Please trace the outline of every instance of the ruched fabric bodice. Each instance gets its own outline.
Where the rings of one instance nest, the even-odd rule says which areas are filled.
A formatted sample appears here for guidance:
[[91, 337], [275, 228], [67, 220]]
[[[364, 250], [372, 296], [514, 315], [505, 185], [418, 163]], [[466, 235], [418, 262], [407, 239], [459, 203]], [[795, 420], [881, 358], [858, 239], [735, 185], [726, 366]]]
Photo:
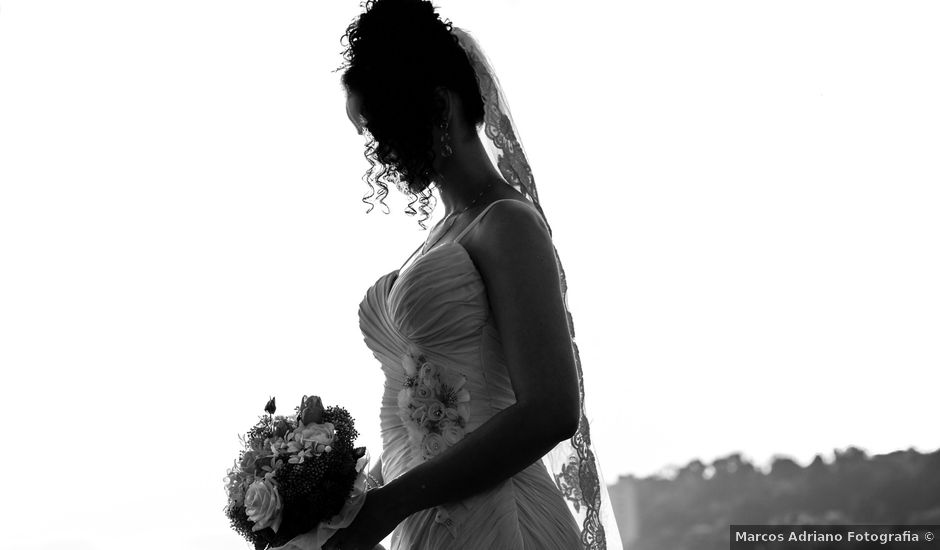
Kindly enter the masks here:
[[[483, 279], [460, 239], [496, 205], [508, 199], [492, 202], [455, 240], [438, 244], [401, 271], [396, 270], [383, 276], [368, 290], [359, 308], [360, 326], [365, 342], [379, 362], [386, 377], [380, 415], [382, 440], [382, 474], [387, 483], [424, 461], [433, 459], [419, 443], [421, 433], [403, 412], [402, 392], [417, 388], [419, 376], [409, 376], [404, 364], [408, 357], [419, 357], [441, 372], [460, 379], [460, 409], [461, 434], [469, 434], [515, 400], [500, 336], [494, 325]], [[540, 460], [508, 480], [471, 498], [412, 514], [393, 534], [392, 550], [455, 548], [459, 549], [578, 548], [578, 527], [567, 509], [563, 497]], [[456, 409], [448, 410], [456, 418]]]

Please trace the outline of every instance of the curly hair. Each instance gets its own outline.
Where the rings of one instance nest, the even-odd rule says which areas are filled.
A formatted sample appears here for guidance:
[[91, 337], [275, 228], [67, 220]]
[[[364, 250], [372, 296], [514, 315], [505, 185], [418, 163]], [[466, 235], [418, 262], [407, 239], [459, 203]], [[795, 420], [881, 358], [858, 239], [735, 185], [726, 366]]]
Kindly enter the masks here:
[[350, 24], [341, 40], [345, 44], [342, 83], [348, 93], [355, 93], [360, 99], [360, 113], [364, 120], [367, 139], [365, 154], [369, 167], [363, 179], [371, 188], [362, 200], [372, 209], [378, 201], [388, 213], [384, 199], [388, 194], [388, 185], [392, 184], [411, 197], [406, 213], [410, 215], [423, 214], [418, 223], [423, 229], [433, 207], [432, 183], [439, 184], [433, 168], [432, 129], [443, 121], [443, 106], [435, 94], [437, 87], [444, 87], [459, 96], [462, 108], [458, 115], [470, 126], [475, 128], [483, 122], [484, 108], [479, 86], [471, 63], [452, 31], [452, 23], [441, 19], [429, 0], [368, 0], [361, 6], [366, 10]]

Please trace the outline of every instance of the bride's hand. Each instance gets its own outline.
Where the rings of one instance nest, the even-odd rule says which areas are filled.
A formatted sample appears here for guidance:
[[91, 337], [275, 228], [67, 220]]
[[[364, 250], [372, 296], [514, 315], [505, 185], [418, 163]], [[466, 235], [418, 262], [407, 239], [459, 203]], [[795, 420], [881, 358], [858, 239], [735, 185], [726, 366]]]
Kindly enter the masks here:
[[376, 548], [382, 548], [379, 543], [405, 518], [389, 504], [387, 496], [382, 487], [368, 491], [362, 507], [351, 524], [347, 527], [338, 531], [327, 541], [322, 550], [372, 550]]

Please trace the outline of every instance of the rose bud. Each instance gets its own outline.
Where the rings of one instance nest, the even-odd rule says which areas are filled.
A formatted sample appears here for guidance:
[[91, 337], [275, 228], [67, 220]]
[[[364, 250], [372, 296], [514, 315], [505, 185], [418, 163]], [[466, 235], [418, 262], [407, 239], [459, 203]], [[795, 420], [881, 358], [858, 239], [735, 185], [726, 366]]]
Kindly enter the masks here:
[[266, 413], [273, 415], [275, 413], [276, 409], [275, 398], [271, 397], [267, 403], [264, 409]]
[[283, 437], [291, 430], [290, 426], [286, 420], [280, 417], [275, 423], [274, 430], [274, 435], [277, 437]]
[[304, 396], [301, 405], [299, 416], [300, 421], [305, 425], [312, 423], [321, 423], [324, 410], [321, 399], [317, 396], [312, 396], [310, 397]]

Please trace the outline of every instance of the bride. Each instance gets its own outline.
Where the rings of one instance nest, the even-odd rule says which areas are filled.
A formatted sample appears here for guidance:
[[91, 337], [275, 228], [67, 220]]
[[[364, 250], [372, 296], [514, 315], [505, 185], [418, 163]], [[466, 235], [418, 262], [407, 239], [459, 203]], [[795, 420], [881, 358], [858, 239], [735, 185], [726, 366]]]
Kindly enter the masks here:
[[584, 404], [580, 364], [565, 301], [566, 285], [529, 168], [493, 71], [473, 38], [441, 19], [427, 0], [370, 0], [346, 33], [347, 47], [342, 81], [347, 94], [347, 114], [359, 133], [367, 136], [368, 181], [380, 203], [391, 183], [412, 197], [410, 213], [428, 218], [435, 188], [447, 213], [402, 267], [377, 279], [360, 305], [360, 326], [366, 343], [379, 362], [386, 379], [380, 415], [383, 450], [371, 477], [375, 482], [353, 523], [330, 538], [325, 549], [372, 549], [391, 533], [391, 550], [437, 549], [620, 549], [619, 534], [591, 444]]

